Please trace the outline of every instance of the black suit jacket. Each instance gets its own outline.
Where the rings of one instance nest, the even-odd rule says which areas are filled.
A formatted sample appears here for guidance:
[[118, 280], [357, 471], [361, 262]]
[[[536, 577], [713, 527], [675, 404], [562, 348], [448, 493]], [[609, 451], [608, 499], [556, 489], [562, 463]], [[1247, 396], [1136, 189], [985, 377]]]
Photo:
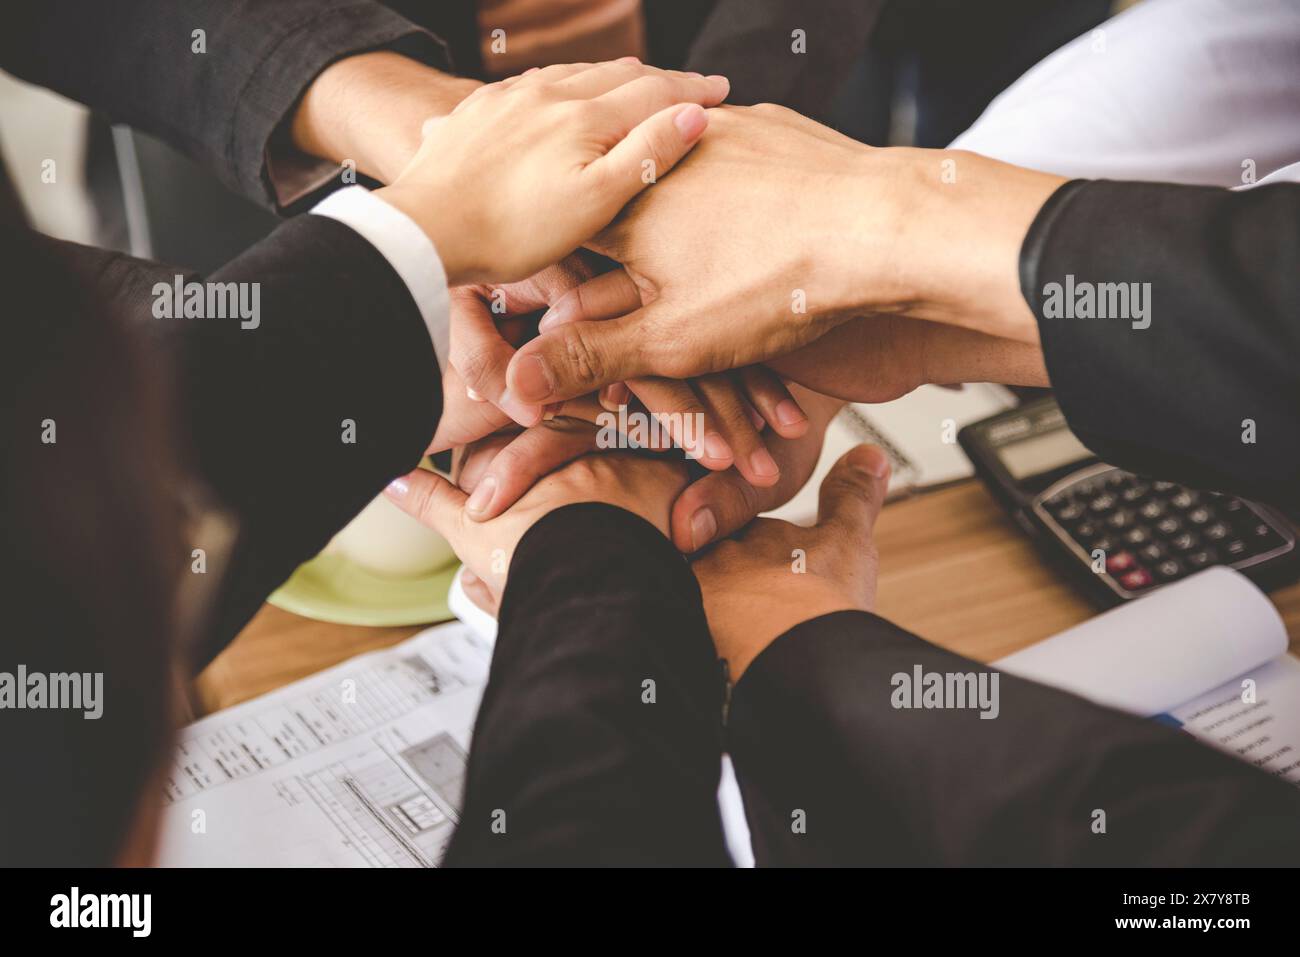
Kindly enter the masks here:
[[[1102, 459], [1140, 473], [1260, 499], [1297, 514], [1300, 510], [1300, 243], [1300, 184], [1278, 183], [1243, 191], [1146, 183], [1077, 181], [1063, 185], [1043, 207], [1026, 236], [1021, 257], [1021, 289], [1036, 315], [1049, 376], [1071, 429]], [[1143, 329], [1124, 319], [1050, 318], [1046, 313], [1048, 284], [1065, 284], [1070, 276], [1074, 284], [1141, 283], [1150, 288], [1150, 325]]]
[[[462, 818], [445, 860], [446, 865], [726, 865], [716, 798], [723, 743], [735, 762], [758, 863], [762, 865], [1093, 865], [1285, 864], [1300, 860], [1300, 791], [1159, 724], [1118, 713], [1055, 690], [1002, 674], [999, 717], [982, 721], [975, 710], [902, 711], [891, 707], [891, 676], [899, 671], [986, 672], [988, 668], [933, 646], [869, 613], [843, 612], [804, 622], [767, 647], [731, 690], [725, 731], [722, 722], [727, 695], [690, 567], [656, 528], [627, 512], [590, 503], [552, 511], [524, 535], [512, 560], [489, 681], [475, 727]], [[1105, 811], [1105, 834], [1092, 830], [1098, 809]]]

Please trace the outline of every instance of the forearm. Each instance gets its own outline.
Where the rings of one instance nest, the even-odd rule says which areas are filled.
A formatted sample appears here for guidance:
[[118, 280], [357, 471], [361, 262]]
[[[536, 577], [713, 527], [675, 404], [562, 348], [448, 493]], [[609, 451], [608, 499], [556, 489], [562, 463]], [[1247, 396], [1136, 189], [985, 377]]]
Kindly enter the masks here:
[[450, 113], [465, 96], [481, 85], [479, 81], [457, 77], [393, 52], [379, 51], [345, 58], [326, 68], [307, 90], [294, 113], [289, 130], [292, 145], [304, 153], [338, 164], [352, 161], [359, 172], [388, 184], [402, 171], [418, 149], [425, 120]]
[[[807, 621], [781, 637], [760, 654], [733, 691], [727, 739], [754, 827], [759, 862], [861, 865], [1205, 865], [1294, 862], [1300, 851], [1300, 796], [1292, 788], [1164, 726], [1102, 708], [1070, 695], [1002, 673], [994, 685], [991, 669], [926, 643], [872, 614], [849, 612]], [[916, 674], [975, 675], [975, 688], [964, 707], [923, 707]], [[791, 813], [803, 811], [806, 829], [791, 833]], [[1106, 812], [1106, 833], [1092, 830], [1098, 808]]]
[[[1020, 168], [961, 151], [862, 148], [856, 175], [846, 186], [849, 195], [826, 196], [827, 215], [839, 224], [831, 271], [840, 278], [829, 282], [828, 295], [842, 313], [859, 315], [879, 313], [931, 320], [1025, 343], [1037, 343], [1037, 326], [1020, 290], [1019, 255], [1027, 230], [1046, 200], [1065, 179]], [[808, 241], [824, 245], [823, 237], [813, 236]]]
[[285, 205], [275, 179], [271, 154], [285, 132], [299, 100], [329, 64], [367, 51], [390, 49], [414, 58], [409, 62], [448, 65], [441, 43], [382, 5], [361, 0], [170, 0], [166, 3], [126, 0], [110, 4], [80, 0], [47, 0], [41, 3], [20, 3], [0, 37], [0, 66], [27, 80], [41, 84], [164, 140], [218, 175], [228, 186], [267, 206]]
[[715, 798], [720, 764], [722, 684], [695, 580], [684, 560], [655, 527], [623, 510], [597, 503], [558, 508], [533, 525], [515, 549], [501, 606], [500, 627], [489, 680], [474, 731], [463, 814], [445, 862], [452, 865], [515, 864], [726, 864]]

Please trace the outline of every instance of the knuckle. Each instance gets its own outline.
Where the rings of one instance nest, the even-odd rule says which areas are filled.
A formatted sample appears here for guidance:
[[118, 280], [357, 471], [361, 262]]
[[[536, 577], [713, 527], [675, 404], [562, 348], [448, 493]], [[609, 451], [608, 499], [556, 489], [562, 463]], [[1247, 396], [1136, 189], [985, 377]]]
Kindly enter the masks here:
[[579, 325], [567, 326], [562, 342], [563, 358], [577, 386], [591, 389], [604, 380], [606, 365], [601, 354], [589, 332]]

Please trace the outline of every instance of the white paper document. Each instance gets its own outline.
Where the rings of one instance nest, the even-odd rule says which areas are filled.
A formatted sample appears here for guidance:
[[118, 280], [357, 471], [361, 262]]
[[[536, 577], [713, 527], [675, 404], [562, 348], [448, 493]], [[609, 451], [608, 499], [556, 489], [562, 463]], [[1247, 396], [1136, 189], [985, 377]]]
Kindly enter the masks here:
[[1216, 566], [1119, 607], [993, 663], [1001, 670], [1066, 690], [1099, 703], [1165, 722], [1286, 780], [1300, 786], [1300, 659], [1287, 653], [1288, 639], [1282, 619], [1266, 595], [1238, 571]]
[[390, 649], [363, 655], [269, 694], [204, 718], [182, 730], [167, 785], [159, 863], [164, 866], [333, 866], [436, 867], [458, 819], [470, 736], [489, 667], [491, 646], [459, 621], [426, 631]]

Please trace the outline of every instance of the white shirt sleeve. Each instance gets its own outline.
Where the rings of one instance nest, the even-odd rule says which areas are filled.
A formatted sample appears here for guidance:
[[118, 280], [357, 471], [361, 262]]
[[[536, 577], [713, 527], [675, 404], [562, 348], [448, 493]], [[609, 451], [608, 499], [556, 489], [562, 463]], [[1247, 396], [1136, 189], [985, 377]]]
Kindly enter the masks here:
[[448, 286], [444, 269], [433, 243], [418, 225], [404, 213], [357, 184], [330, 194], [311, 210], [312, 214], [327, 216], [348, 226], [372, 244], [389, 263], [406, 285], [424, 320], [432, 342], [440, 371], [444, 371], [448, 360], [450, 311]]
[[954, 149], [967, 149], [1018, 165], [1072, 177], [1144, 180], [1232, 187], [1254, 182], [1300, 159], [1300, 3], [1292, 0], [1145, 0], [1049, 55], [996, 98], [974, 125], [951, 144]]

